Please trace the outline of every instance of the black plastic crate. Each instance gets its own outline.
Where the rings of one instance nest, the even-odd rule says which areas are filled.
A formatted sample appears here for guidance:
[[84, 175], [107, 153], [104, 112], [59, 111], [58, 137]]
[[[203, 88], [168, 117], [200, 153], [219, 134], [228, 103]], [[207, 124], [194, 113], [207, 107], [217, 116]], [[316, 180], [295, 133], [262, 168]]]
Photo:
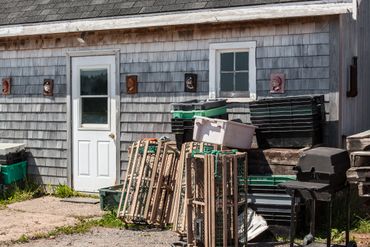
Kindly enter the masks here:
[[261, 100], [255, 101], [250, 103], [250, 108], [269, 107], [286, 106], [311, 105], [316, 105], [320, 104], [320, 105], [325, 103], [323, 95], [317, 95], [315, 96], [302, 96], [282, 97], [278, 97], [259, 99]]
[[283, 117], [284, 118], [278, 117], [251, 117], [251, 122], [252, 120], [253, 125], [259, 126], [268, 125], [274, 126], [275, 125], [287, 125], [292, 124], [290, 125], [303, 124], [313, 124], [311, 125], [317, 124], [321, 124], [324, 122], [321, 118], [321, 115], [317, 114], [318, 115], [303, 116], [291, 118]]
[[257, 141], [259, 148], [267, 149], [268, 148], [298, 148], [311, 147], [322, 143], [322, 131], [323, 130], [319, 129], [308, 131], [261, 131], [257, 129], [256, 132]]
[[184, 143], [193, 141], [193, 129], [186, 129], [182, 132], [184, 133], [175, 133], [175, 137], [177, 149], [180, 150], [181, 150], [182, 144]]
[[226, 106], [226, 100], [215, 99], [215, 100], [210, 99], [206, 100], [199, 100], [195, 99], [195, 100], [186, 101], [172, 104], [172, 109], [175, 111], [182, 111], [201, 110], [206, 110], [214, 108], [218, 108], [224, 106]]
[[253, 185], [248, 185], [248, 206], [259, 214], [264, 217], [268, 224], [281, 225], [287, 225], [290, 223], [291, 213], [291, 197], [287, 193], [285, 189], [282, 189], [276, 186], [267, 186], [261, 185], [257, 186]]
[[184, 119], [172, 118], [171, 121], [171, 127], [172, 133], [183, 133], [184, 129], [193, 129], [194, 127], [194, 119]]
[[315, 124], [311, 124], [313, 125], [306, 124], [302, 125], [288, 125], [272, 126], [268, 125], [263, 127], [264, 126], [258, 126], [258, 131], [262, 134], [266, 133], [279, 132], [283, 132], [287, 133], [291, 132], [302, 131], [306, 132], [310, 131], [312, 132], [317, 131], [321, 128], [321, 124], [319, 123]]
[[254, 125], [254, 121], [267, 120], [290, 119], [311, 118], [313, 117], [318, 118], [323, 121], [325, 120], [325, 111], [324, 96], [318, 96], [312, 97], [309, 96], [305, 97], [292, 97], [280, 98], [264, 99], [253, 102], [250, 103], [251, 119]]
[[13, 153], [9, 153], [5, 155], [0, 155], [0, 164], [3, 165], [9, 165], [21, 162], [27, 160], [27, 153], [25, 150], [21, 150], [21, 151]]

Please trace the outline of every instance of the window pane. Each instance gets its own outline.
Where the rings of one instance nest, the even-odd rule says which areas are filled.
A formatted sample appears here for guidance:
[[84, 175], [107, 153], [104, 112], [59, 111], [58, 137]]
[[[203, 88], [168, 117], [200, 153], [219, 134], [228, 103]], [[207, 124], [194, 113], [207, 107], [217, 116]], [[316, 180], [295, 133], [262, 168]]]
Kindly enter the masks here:
[[233, 71], [234, 69], [234, 53], [222, 53], [221, 56], [221, 71]]
[[235, 74], [235, 91], [249, 91], [249, 73], [247, 72], [240, 72]]
[[249, 53], [247, 52], [237, 52], [236, 55], [236, 71], [245, 70], [249, 70]]
[[107, 69], [97, 69], [95, 70], [81, 70], [80, 72], [81, 86], [81, 95], [107, 95], [108, 89], [108, 78]]
[[107, 124], [108, 122], [108, 98], [83, 98], [81, 99], [82, 103], [82, 113], [81, 119], [82, 119], [81, 123], [84, 124]]
[[233, 91], [234, 89], [234, 74], [232, 73], [221, 73], [220, 83], [221, 89], [221, 91]]

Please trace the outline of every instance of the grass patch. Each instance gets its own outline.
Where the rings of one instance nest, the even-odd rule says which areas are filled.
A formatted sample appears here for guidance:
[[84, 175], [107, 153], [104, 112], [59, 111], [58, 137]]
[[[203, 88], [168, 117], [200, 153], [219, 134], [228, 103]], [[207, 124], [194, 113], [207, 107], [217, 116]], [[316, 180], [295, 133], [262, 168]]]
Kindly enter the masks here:
[[356, 228], [355, 226], [354, 232], [359, 233], [370, 233], [370, 218], [365, 219], [361, 218], [358, 218], [356, 224]]
[[36, 184], [29, 180], [27, 180], [24, 182], [15, 184], [7, 186], [5, 190], [0, 192], [0, 208], [12, 203], [25, 201], [30, 199], [37, 198], [44, 195], [45, 193], [44, 189], [40, 186]]
[[78, 192], [74, 190], [68, 186], [64, 184], [60, 184], [54, 188], [52, 195], [59, 198], [63, 198], [78, 197], [86, 197], [99, 199], [99, 196], [90, 194], [86, 194]]
[[24, 233], [18, 240], [17, 242], [20, 243], [28, 243], [29, 241], [29, 239]]
[[55, 187], [53, 195], [56, 197], [61, 198], [66, 198], [73, 197], [77, 195], [77, 192], [76, 192], [71, 188], [69, 186], [60, 184], [56, 187]]
[[49, 232], [45, 233], [41, 233], [31, 236], [22, 235], [18, 240], [12, 243], [24, 243], [29, 241], [34, 240], [46, 238], [54, 238], [62, 235], [83, 234], [89, 232], [93, 227], [116, 228], [121, 229], [127, 226], [122, 221], [116, 218], [116, 214], [112, 211], [102, 216], [102, 218], [96, 219], [80, 219], [79, 223], [73, 226], [67, 226], [59, 227]]

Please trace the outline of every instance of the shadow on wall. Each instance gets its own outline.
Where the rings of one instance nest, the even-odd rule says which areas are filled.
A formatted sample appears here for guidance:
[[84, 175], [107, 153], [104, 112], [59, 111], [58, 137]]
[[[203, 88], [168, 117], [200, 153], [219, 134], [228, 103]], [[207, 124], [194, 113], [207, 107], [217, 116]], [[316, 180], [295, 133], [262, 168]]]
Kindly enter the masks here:
[[32, 153], [28, 150], [27, 151], [27, 177], [33, 182], [40, 185], [45, 184], [42, 178], [40, 171], [40, 167], [38, 166], [36, 166], [36, 161]]

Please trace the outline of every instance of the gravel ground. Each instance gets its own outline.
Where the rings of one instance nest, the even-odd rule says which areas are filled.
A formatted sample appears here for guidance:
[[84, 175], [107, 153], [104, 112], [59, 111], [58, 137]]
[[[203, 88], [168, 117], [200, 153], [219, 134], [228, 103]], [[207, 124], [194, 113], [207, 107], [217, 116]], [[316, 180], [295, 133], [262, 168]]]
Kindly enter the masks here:
[[22, 235], [26, 235], [30, 237], [39, 233], [46, 233], [58, 227], [69, 225], [73, 225], [80, 221], [75, 217], [84, 217], [88, 218], [101, 216], [104, 212], [100, 211], [99, 205], [70, 203], [61, 201], [61, 199], [53, 197], [45, 197], [41, 198], [30, 200], [9, 205], [4, 209], [0, 209], [0, 245], [11, 241], [18, 240]]
[[94, 228], [92, 231], [86, 234], [81, 234], [60, 236], [53, 239], [45, 239], [30, 241], [29, 243], [14, 245], [11, 247], [45, 247], [49, 246], [58, 247], [66, 246], [77, 247], [101, 247], [105, 246], [118, 247], [137, 247], [144, 246], [157, 247], [168, 246], [173, 242], [178, 240], [178, 235], [170, 231], [151, 230], [141, 231], [137, 231], [101, 228]]

